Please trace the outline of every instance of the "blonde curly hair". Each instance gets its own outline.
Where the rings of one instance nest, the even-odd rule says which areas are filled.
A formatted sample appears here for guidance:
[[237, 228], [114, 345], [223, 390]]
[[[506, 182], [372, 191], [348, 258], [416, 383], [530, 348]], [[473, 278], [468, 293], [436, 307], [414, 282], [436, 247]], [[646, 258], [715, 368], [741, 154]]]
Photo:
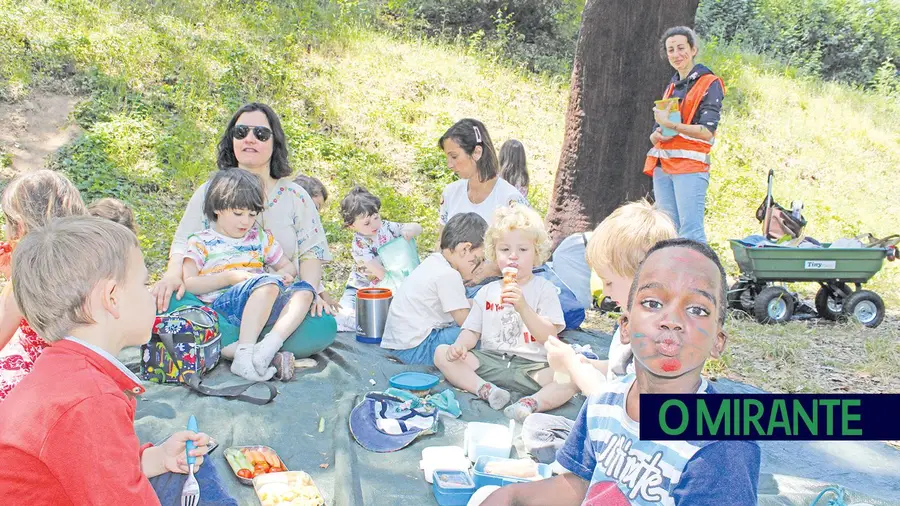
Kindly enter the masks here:
[[496, 246], [502, 235], [512, 231], [520, 231], [528, 235], [534, 240], [535, 252], [535, 267], [543, 264], [550, 257], [552, 244], [549, 235], [544, 227], [543, 220], [537, 212], [522, 204], [511, 203], [509, 207], [503, 207], [495, 210], [493, 223], [488, 229], [485, 236], [485, 255], [488, 260], [496, 262]]

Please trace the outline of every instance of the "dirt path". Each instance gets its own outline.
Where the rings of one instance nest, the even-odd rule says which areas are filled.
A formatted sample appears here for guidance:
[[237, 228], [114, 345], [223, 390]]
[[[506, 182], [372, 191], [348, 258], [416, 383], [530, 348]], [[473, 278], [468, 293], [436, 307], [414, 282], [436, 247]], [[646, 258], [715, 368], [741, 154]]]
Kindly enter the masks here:
[[4, 120], [6, 126], [0, 130], [0, 150], [12, 156], [12, 166], [0, 168], [0, 178], [7, 179], [20, 172], [42, 168], [47, 157], [72, 139], [79, 133], [79, 127], [69, 120], [71, 114], [81, 97], [36, 90], [23, 100], [13, 103], [0, 103], [0, 115]]

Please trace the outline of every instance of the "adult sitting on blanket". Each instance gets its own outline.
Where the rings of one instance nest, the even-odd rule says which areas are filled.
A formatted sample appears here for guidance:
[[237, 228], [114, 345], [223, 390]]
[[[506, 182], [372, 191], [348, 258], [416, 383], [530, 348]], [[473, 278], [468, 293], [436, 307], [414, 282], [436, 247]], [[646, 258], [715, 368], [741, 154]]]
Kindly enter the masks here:
[[[458, 180], [446, 186], [442, 194], [439, 212], [440, 225], [442, 229], [452, 217], [460, 213], [473, 212], [479, 215], [490, 225], [494, 218], [494, 213], [497, 209], [510, 206], [513, 202], [528, 205], [527, 200], [513, 185], [500, 178], [499, 162], [496, 151], [486, 128], [480, 121], [468, 118], [457, 121], [439, 140], [439, 147], [445, 152], [448, 167], [458, 176]], [[470, 288], [480, 287], [500, 277], [500, 271], [494, 262], [484, 262], [478, 270], [473, 273], [473, 279], [465, 280], [468, 287], [467, 296], [471, 298], [476, 290]]]
[[[229, 167], [238, 167], [257, 175], [263, 180], [266, 197], [265, 209], [257, 217], [257, 223], [272, 233], [299, 272], [298, 278], [314, 287], [321, 287], [322, 264], [331, 260], [324, 229], [314, 202], [303, 188], [291, 181], [291, 169], [288, 163], [286, 140], [279, 118], [268, 105], [251, 103], [242, 107], [232, 116], [219, 143], [217, 159], [219, 170], [236, 170]], [[185, 292], [182, 268], [189, 235], [211, 227], [203, 209], [208, 183], [204, 183], [193, 193], [173, 239], [167, 271], [152, 289], [160, 312], [190, 305], [205, 305], [196, 296]], [[336, 336], [336, 322], [324, 300], [311, 291], [301, 294], [308, 316], [284, 343], [281, 349], [293, 353], [298, 360], [320, 352], [333, 343]], [[238, 327], [219, 319], [224, 358], [233, 359], [238, 342]], [[264, 337], [271, 329], [266, 326], [259, 335]]]

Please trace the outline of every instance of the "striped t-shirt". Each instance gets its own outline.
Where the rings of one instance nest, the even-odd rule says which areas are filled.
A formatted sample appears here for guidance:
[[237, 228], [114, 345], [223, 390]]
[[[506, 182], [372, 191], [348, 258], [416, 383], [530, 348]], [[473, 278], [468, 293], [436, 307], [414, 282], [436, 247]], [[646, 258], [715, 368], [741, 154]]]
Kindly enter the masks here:
[[[570, 435], [556, 457], [563, 467], [591, 484], [582, 506], [667, 505], [714, 505], [747, 506], [756, 505], [760, 460], [760, 448], [754, 441], [642, 441], [639, 437], [639, 424], [628, 416], [625, 409], [625, 398], [635, 378], [633, 373], [610, 385], [606, 392], [590, 397], [582, 408]], [[712, 394], [716, 392], [703, 378], [697, 393]]]
[[[242, 238], [232, 238], [219, 233], [212, 229], [205, 229], [189, 236], [185, 257], [194, 260], [201, 276], [236, 270], [242, 270], [257, 274], [265, 274], [265, 265], [274, 265], [283, 257], [283, 249], [271, 234], [258, 225], [254, 225]], [[210, 304], [230, 287], [224, 288], [198, 296], [204, 303]]]

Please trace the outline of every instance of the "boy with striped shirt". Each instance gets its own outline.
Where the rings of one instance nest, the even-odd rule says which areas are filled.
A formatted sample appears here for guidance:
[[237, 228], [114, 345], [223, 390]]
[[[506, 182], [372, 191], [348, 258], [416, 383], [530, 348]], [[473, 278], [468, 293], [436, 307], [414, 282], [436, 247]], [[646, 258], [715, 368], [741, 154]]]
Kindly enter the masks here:
[[[686, 393], [715, 394], [714, 389], [700, 375], [707, 357], [719, 357], [727, 340], [723, 328], [725, 312], [725, 273], [715, 253], [706, 245], [685, 239], [661, 241], [649, 251], [632, 284], [626, 310], [620, 321], [621, 341], [630, 345], [634, 354], [635, 372], [613, 383], [585, 403], [565, 444], [557, 454], [557, 461], [569, 472], [550, 479], [504, 487], [492, 494], [483, 504], [612, 506], [633, 505], [721, 505], [748, 506], [756, 504], [761, 451], [756, 443], [748, 441], [642, 441], [639, 436], [640, 419], [639, 398], [643, 393]], [[578, 385], [597, 376], [570, 348], [551, 342], [548, 346], [550, 361], [555, 370], [567, 372]]]

